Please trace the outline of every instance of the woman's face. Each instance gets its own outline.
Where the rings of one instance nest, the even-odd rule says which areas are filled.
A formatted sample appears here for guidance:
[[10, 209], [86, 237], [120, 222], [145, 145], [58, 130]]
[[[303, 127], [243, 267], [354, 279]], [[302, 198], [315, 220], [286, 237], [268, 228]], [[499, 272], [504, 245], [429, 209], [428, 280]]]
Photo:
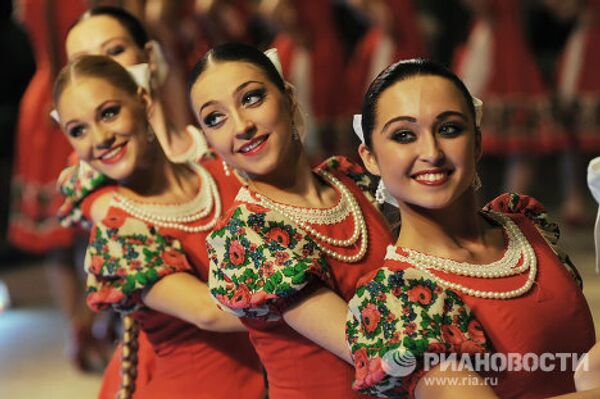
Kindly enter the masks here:
[[384, 91], [378, 99], [375, 123], [372, 136], [372, 153], [361, 148], [361, 155], [367, 167], [371, 172], [382, 176], [386, 186], [394, 198], [402, 205], [416, 206], [429, 209], [442, 209], [450, 205], [471, 187], [476, 171], [476, 161], [479, 155], [479, 140], [471, 114], [464, 98], [458, 88], [450, 80], [437, 76], [417, 76], [397, 82]]
[[83, 77], [72, 83], [63, 91], [57, 105], [61, 125], [67, 137], [80, 159], [87, 162], [96, 170], [116, 181], [123, 181], [132, 176], [136, 169], [142, 165], [144, 156], [149, 146], [147, 138], [146, 109], [148, 99], [146, 95], [132, 95], [102, 79], [91, 77]]
[[138, 47], [129, 33], [116, 19], [106, 15], [99, 15], [85, 19], [72, 28], [67, 37], [66, 42], [66, 50], [69, 61], [83, 55], [103, 55], [111, 57], [120, 64], [126, 67], [147, 61], [147, 57], [143, 49]]
[[251, 177], [276, 175], [290, 158], [294, 144], [291, 132], [291, 102], [288, 96], [283, 93], [271, 82], [260, 68], [246, 62], [221, 62], [210, 64], [194, 84], [191, 91], [191, 100], [194, 112], [209, 143], [223, 158], [230, 165], [245, 172]]

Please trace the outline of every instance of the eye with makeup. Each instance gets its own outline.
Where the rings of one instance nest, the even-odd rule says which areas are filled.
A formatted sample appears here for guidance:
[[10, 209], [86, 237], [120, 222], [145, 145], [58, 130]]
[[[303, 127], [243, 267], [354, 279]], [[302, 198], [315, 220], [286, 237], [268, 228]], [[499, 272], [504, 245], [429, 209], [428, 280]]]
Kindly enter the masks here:
[[250, 107], [260, 105], [263, 101], [266, 96], [266, 88], [259, 88], [255, 89], [249, 91], [242, 96], [242, 105]]
[[400, 128], [392, 131], [392, 132], [389, 136], [390, 139], [401, 144], [407, 144], [416, 141], [416, 134], [412, 131], [410, 129], [404, 128]]
[[99, 113], [99, 116], [101, 120], [107, 122], [111, 121], [119, 115], [121, 108], [121, 106], [117, 104], [110, 104], [112, 105], [107, 105], [102, 108]]
[[106, 49], [105, 54], [106, 55], [110, 57], [115, 57], [123, 53], [126, 49], [125, 45], [119, 44], [120, 45], [115, 45], [110, 47]]
[[206, 126], [213, 129], [219, 127], [223, 123], [225, 119], [225, 115], [219, 112], [215, 111], [210, 113], [206, 116], [202, 118], [202, 123]]
[[70, 126], [68, 126], [66, 130], [68, 135], [73, 138], [77, 138], [81, 137], [84, 133], [85, 128], [84, 124], [73, 124]]
[[459, 136], [465, 129], [464, 125], [460, 123], [456, 122], [449, 122], [443, 124], [439, 127], [438, 132], [442, 137], [453, 138]]

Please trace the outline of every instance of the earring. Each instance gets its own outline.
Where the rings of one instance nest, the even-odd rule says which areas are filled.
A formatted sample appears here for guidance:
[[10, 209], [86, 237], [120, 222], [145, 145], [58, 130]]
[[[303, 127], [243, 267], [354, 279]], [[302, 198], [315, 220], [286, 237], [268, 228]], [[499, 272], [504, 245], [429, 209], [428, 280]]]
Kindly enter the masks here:
[[223, 160], [222, 163], [223, 169], [226, 176], [230, 176], [231, 174], [228, 164]]
[[476, 173], [472, 183], [472, 187], [474, 191], [479, 191], [482, 187], [482, 182], [477, 172]]
[[156, 137], [156, 135], [151, 125], [148, 125], [147, 134], [147, 141], [148, 143], [152, 143], [155, 141]]
[[382, 205], [385, 201], [386, 194], [385, 193], [386, 188], [382, 178], [380, 178], [375, 194], [375, 199], [378, 204]]
[[291, 136], [292, 134], [292, 139], [295, 141], [300, 141], [300, 137], [296, 126], [295, 123], [292, 122], [292, 126], [291, 127], [292, 131]]

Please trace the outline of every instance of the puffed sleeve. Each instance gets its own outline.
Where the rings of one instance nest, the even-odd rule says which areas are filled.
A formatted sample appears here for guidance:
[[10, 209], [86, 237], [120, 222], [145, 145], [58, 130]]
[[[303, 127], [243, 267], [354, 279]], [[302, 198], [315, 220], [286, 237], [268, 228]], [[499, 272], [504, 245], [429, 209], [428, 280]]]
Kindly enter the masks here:
[[451, 290], [443, 288], [414, 268], [400, 269], [383, 267], [361, 279], [354, 297], [350, 300], [346, 331], [347, 339], [353, 356], [355, 371], [354, 389], [366, 394], [392, 398], [412, 398], [417, 381], [425, 374], [424, 365], [425, 353], [451, 353], [466, 354], [491, 352], [490, 345], [480, 324], [458, 294]]
[[375, 197], [378, 181], [376, 177], [367, 172], [362, 166], [347, 158], [342, 156], [334, 156], [327, 159], [316, 168], [317, 170], [321, 169], [332, 173], [344, 175], [352, 180], [356, 184], [372, 203], [376, 204]]
[[182, 249], [181, 243], [177, 240], [159, 233], [154, 226], [134, 218], [118, 208], [109, 208], [107, 216], [92, 228], [90, 239], [85, 258], [85, 269], [87, 273], [87, 303], [95, 311], [111, 309], [121, 312], [132, 312], [142, 307], [142, 293], [162, 278], [173, 273], [193, 270]]
[[308, 284], [316, 278], [329, 283], [331, 279], [328, 266], [324, 256], [311, 238], [295, 227], [278, 218], [279, 214], [257, 204], [247, 203], [239, 204], [232, 208], [215, 229], [207, 240], [207, 246], [210, 263], [209, 284], [210, 292], [221, 308], [241, 317], [258, 318], [271, 321], [280, 319], [282, 311], [293, 302], [310, 291], [316, 284]]
[[91, 227], [90, 221], [82, 210], [83, 202], [94, 192], [100, 188], [105, 186], [111, 182], [107, 177], [94, 169], [88, 164], [84, 162], [80, 162], [76, 164], [68, 167], [63, 170], [58, 180], [59, 184], [59, 190], [64, 198], [64, 202], [59, 209], [57, 216], [64, 227], [76, 226], [80, 225], [86, 227]]
[[504, 213], [521, 214], [528, 218], [534, 225], [541, 235], [552, 249], [578, 286], [583, 287], [583, 281], [575, 266], [566, 252], [559, 246], [560, 230], [558, 224], [554, 222], [550, 219], [544, 206], [538, 201], [530, 196], [513, 193], [504, 193], [488, 203], [483, 209], [483, 211], [492, 211]]

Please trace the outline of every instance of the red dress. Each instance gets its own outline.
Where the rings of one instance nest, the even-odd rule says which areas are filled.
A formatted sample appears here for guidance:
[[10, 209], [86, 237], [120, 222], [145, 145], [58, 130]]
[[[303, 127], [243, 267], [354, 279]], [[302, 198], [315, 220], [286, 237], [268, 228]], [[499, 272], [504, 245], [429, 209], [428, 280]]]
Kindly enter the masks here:
[[[321, 251], [310, 236], [289, 219], [273, 209], [266, 208], [250, 190], [242, 188], [238, 194], [236, 202], [207, 241], [211, 261], [210, 290], [223, 307], [243, 317], [243, 322], [249, 329], [251, 339], [267, 372], [270, 399], [326, 398], [335, 399], [363, 397], [351, 390], [353, 368], [334, 355], [297, 333], [281, 319], [281, 310], [314, 288], [313, 278], [322, 280], [347, 301], [352, 296], [358, 278], [369, 271], [383, 258], [385, 247], [393, 239], [379, 212], [367, 196], [369, 180], [360, 168], [341, 157], [333, 158], [316, 169], [329, 171], [349, 189], [362, 210], [368, 231], [368, 249], [365, 256], [358, 263], [345, 263], [335, 259]], [[312, 225], [319, 231], [331, 237], [347, 238], [354, 227], [351, 217], [333, 225]], [[357, 253], [357, 244], [343, 252], [348, 255]]]
[[567, 128], [574, 137], [574, 143], [581, 152], [595, 155], [600, 152], [600, 93], [600, 77], [598, 73], [600, 66], [600, 0], [591, 0], [584, 9], [562, 53], [558, 77], [558, 94], [563, 111], [567, 114], [569, 119]]
[[567, 142], [562, 130], [558, 128], [551, 113], [550, 94], [542, 80], [541, 74], [530, 51], [527, 47], [520, 22], [519, 0], [489, 0], [489, 16], [476, 18], [467, 42], [457, 53], [454, 69], [470, 91], [472, 95], [484, 101], [484, 115], [482, 125], [482, 142], [484, 154], [503, 155], [517, 153], [535, 153], [552, 151], [560, 148]]
[[56, 180], [60, 172], [67, 164], [67, 160], [72, 149], [60, 128], [48, 115], [52, 108], [52, 86], [55, 75], [65, 60], [63, 45], [67, 30], [85, 9], [83, 0], [69, 0], [60, 2], [47, 0], [22, 0], [23, 20], [35, 52], [36, 71], [21, 101], [17, 129], [17, 139], [11, 199], [11, 210], [9, 230], [9, 239], [13, 245], [28, 251], [42, 252], [57, 248], [70, 246], [73, 241], [73, 230], [60, 227], [55, 215], [61, 203], [61, 198], [56, 189]]
[[[142, 346], [143, 354], [141, 358], [142, 380], [136, 384], [135, 398], [218, 398], [227, 399], [236, 397], [261, 398], [265, 391], [261, 366], [246, 333], [216, 333], [202, 330], [179, 319], [143, 306], [140, 294], [163, 277], [176, 272], [189, 272], [205, 282], [208, 278], [208, 258], [204, 242], [208, 232], [186, 232], [176, 228], [160, 227], [139, 219], [124, 209], [120, 199], [114, 195], [105, 219], [93, 226], [86, 256], [86, 270], [88, 274], [87, 304], [95, 310], [113, 309], [119, 311], [131, 312], [145, 334], [154, 354], [148, 355], [147, 347]], [[231, 204], [240, 182], [233, 176], [225, 176], [219, 158], [201, 163], [214, 178], [224, 206]], [[107, 370], [101, 394], [109, 398], [115, 393], [107, 391], [118, 387], [118, 366]], [[116, 192], [114, 185], [92, 191], [83, 201], [81, 207], [84, 216], [88, 217], [91, 206], [99, 195]], [[156, 214], [182, 212], [181, 206], [158, 206], [152, 208]], [[212, 219], [212, 212], [199, 220], [185, 223], [189, 227], [205, 224]]]
[[[355, 387], [367, 392], [396, 393], [395, 397], [413, 397], [415, 384], [426, 372], [418, 366], [414, 372], [404, 377], [388, 375], [389, 359], [384, 348], [405, 353], [409, 350], [419, 364], [425, 353], [446, 353], [473, 354], [490, 353], [524, 355], [530, 353], [538, 356], [540, 366], [528, 371], [500, 369], [482, 369], [481, 377], [492, 377], [490, 385], [500, 398], [531, 399], [544, 398], [574, 391], [573, 372], [576, 366], [572, 362], [575, 357], [570, 357], [564, 370], [560, 370], [560, 362], [547, 361], [548, 367], [555, 366], [553, 371], [542, 369], [542, 354], [576, 354], [579, 359], [595, 342], [594, 325], [584, 295], [576, 283], [581, 282], [574, 268], [569, 264], [562, 264], [566, 259], [555, 245], [558, 238], [558, 228], [547, 221], [545, 211], [540, 204], [528, 197], [513, 195], [504, 195], [491, 202], [485, 213], [493, 211], [513, 221], [534, 250], [537, 261], [537, 272], [533, 286], [523, 295], [508, 299], [484, 299], [451, 289], [408, 261], [408, 250], [391, 246], [382, 268], [361, 281], [356, 295], [350, 302], [351, 315], [347, 331], [357, 367]], [[428, 269], [442, 280], [478, 290], [506, 292], [523, 286], [529, 275], [528, 271], [502, 278], [475, 278]]]

